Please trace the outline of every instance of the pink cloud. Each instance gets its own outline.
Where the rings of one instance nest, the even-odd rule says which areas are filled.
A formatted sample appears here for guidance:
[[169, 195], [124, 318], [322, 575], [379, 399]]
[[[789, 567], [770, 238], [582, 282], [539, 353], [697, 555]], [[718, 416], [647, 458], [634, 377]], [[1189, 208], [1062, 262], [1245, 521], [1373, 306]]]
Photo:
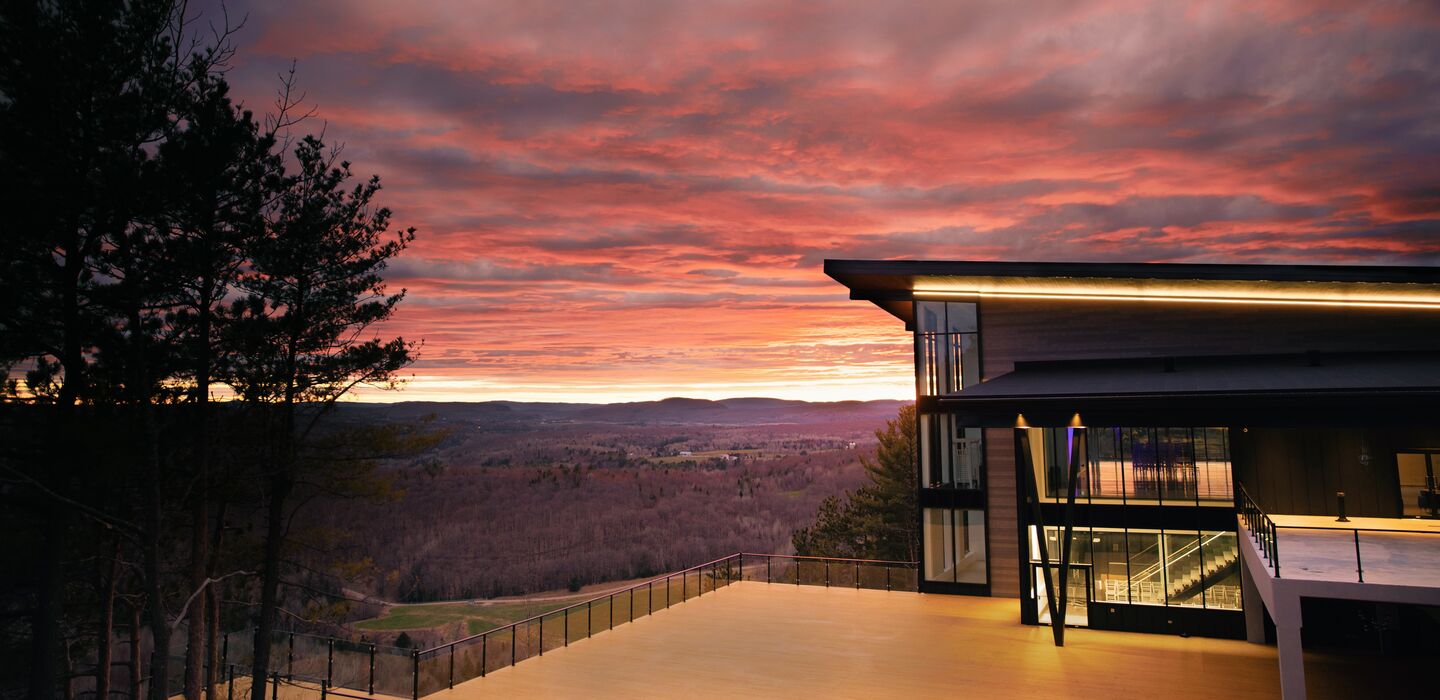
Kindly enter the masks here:
[[866, 396], [910, 395], [908, 342], [895, 322], [829, 283], [819, 268], [825, 256], [1186, 261], [1434, 263], [1440, 251], [1440, 13], [1432, 3], [1150, 2], [644, 3], [303, 0], [250, 8], [232, 80], [251, 106], [268, 104], [276, 73], [297, 58], [302, 85], [360, 173], [380, 172], [398, 223], [420, 227], [420, 237], [391, 277], [411, 293], [389, 331], [427, 340], [411, 396], [466, 398], [609, 398], [671, 395], [806, 395], [808, 386]]

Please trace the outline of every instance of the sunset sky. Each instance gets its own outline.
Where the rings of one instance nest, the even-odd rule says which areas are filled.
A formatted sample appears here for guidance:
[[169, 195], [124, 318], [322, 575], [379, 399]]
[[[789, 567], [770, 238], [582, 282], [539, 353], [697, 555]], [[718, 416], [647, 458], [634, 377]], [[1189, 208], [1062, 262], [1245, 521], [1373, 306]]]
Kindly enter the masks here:
[[751, 2], [595, 3], [575, 1], [294, 0], [226, 3], [232, 18], [246, 17], [230, 79], [249, 108], [264, 112], [291, 61], [328, 140], [342, 142], [357, 172], [380, 174], [397, 224], [419, 228], [416, 244], [389, 269], [391, 283], [410, 292], [387, 332], [425, 343], [405, 392], [364, 394], [367, 400], [555, 400], [601, 402], [669, 397], [902, 398], [913, 396], [908, 339], [899, 323], [869, 304], [854, 302], [820, 270], [824, 258], [892, 258], [1129, 261], [1440, 263], [1440, 3], [1244, 2]]

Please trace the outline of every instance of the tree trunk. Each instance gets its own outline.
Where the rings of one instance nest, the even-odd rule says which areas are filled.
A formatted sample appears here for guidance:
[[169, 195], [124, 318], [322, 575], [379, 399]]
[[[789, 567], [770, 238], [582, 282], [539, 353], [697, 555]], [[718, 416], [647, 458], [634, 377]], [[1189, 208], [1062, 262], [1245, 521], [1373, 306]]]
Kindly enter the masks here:
[[129, 700], [140, 700], [142, 689], [142, 675], [143, 671], [141, 641], [142, 615], [139, 603], [131, 602], [130, 606], [131, 612], [129, 649], [130, 687]]
[[[160, 480], [158, 455], [152, 454], [146, 456], [150, 467], [150, 482], [147, 486], [146, 521], [146, 537], [144, 557], [144, 570], [149, 613], [149, 625], [152, 636], [152, 648], [150, 662], [150, 686], [148, 696], [151, 700], [168, 700], [168, 678], [171, 629], [164, 610], [164, 595], [161, 583], [161, 542], [160, 531], [161, 519]], [[141, 406], [139, 410], [148, 415], [148, 407]]]
[[[75, 405], [81, 393], [86, 369], [81, 341], [83, 331], [80, 319], [80, 289], [84, 261], [77, 221], [67, 228], [63, 246], [64, 263], [57, 273], [57, 281], [62, 290], [62, 331], [60, 363], [64, 373], [57, 397], [54, 442], [57, 457], [52, 476], [62, 483], [72, 471], [73, 459], [72, 453]], [[37, 579], [40, 583], [32, 623], [33, 636], [30, 664], [29, 695], [33, 698], [54, 698], [60, 650], [61, 591], [63, 580], [62, 557], [68, 520], [60, 506], [46, 505], [42, 515], [43, 539]]]
[[[208, 407], [210, 360], [210, 308], [207, 283], [202, 298], [197, 334], [196, 396], [197, 422], [195, 427], [194, 456], [197, 472], [196, 492], [191, 511], [190, 590], [197, 591], [206, 584], [209, 569], [207, 560], [208, 520]], [[201, 690], [205, 675], [207, 610], [210, 597], [207, 592], [198, 595], [188, 612], [188, 621], [184, 693], [186, 700], [200, 700]]]
[[[205, 678], [205, 687], [207, 700], [217, 700], [215, 688], [224, 671], [220, 645], [221, 625], [221, 591], [220, 584], [214, 584], [207, 589], [209, 617], [207, 625], [207, 664]], [[213, 578], [216, 573], [223, 539], [224, 526], [226, 515], [226, 503], [222, 500], [215, 518], [210, 545], [209, 566], [209, 576]]]
[[291, 487], [288, 467], [280, 467], [271, 479], [270, 496], [268, 507], [263, 569], [260, 614], [256, 630], [252, 685], [252, 700], [265, 700], [266, 677], [269, 670], [271, 639], [275, 625], [278, 609], [279, 568], [284, 530], [283, 508]]
[[219, 666], [222, 662], [219, 645], [219, 637], [220, 615], [219, 611], [220, 599], [218, 587], [213, 585], [206, 591], [206, 596], [209, 600], [207, 605], [208, 613], [206, 628], [206, 648], [207, 652], [204, 679], [205, 700], [216, 700], [215, 688], [223, 669]]
[[97, 700], [109, 700], [113, 654], [114, 622], [114, 605], [118, 574], [118, 556], [119, 542], [117, 537], [111, 540], [109, 561], [100, 563], [102, 593], [101, 598], [100, 623], [97, 638], [97, 657], [95, 673], [95, 693]]
[[62, 642], [62, 653], [59, 658], [61, 677], [61, 700], [75, 700], [74, 683], [74, 671], [72, 653], [71, 640], [67, 639]]

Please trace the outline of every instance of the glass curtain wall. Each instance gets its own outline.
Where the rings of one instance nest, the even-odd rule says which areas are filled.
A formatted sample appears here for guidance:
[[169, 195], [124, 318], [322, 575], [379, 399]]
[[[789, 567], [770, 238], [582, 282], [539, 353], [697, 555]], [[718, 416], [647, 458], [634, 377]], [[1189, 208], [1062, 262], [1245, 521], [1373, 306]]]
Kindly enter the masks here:
[[[1232, 470], [1227, 429], [1215, 427], [1160, 428], [1094, 427], [1087, 429], [1088, 454], [1082, 463], [1077, 486], [1077, 498], [1089, 501], [1227, 505], [1233, 502]], [[1067, 446], [1074, 436], [1068, 428], [1045, 428], [1029, 432], [1037, 459], [1037, 478], [1044, 486], [1044, 494], [1048, 499], [1063, 500], [1067, 490], [1069, 471]]]
[[[1073, 532], [1071, 562], [1091, 568], [1092, 601], [1098, 602], [1234, 610], [1241, 610], [1239, 569], [1240, 555], [1235, 532], [1218, 531], [1125, 529], [1121, 528], [1076, 528]], [[1059, 561], [1061, 528], [1046, 527], [1047, 547], [1052, 563]], [[1033, 563], [1040, 563], [1036, 527], [1030, 526], [1030, 558]]]
[[[920, 485], [923, 507], [921, 515], [923, 541], [922, 554], [924, 581], [985, 586], [988, 582], [984, 501], [984, 443], [981, 429], [962, 426], [953, 414], [919, 412], [918, 421]], [[917, 397], [941, 396], [956, 393], [980, 380], [980, 364], [977, 309], [973, 302], [916, 301], [915, 306], [915, 357]], [[928, 507], [944, 503], [948, 507]]]

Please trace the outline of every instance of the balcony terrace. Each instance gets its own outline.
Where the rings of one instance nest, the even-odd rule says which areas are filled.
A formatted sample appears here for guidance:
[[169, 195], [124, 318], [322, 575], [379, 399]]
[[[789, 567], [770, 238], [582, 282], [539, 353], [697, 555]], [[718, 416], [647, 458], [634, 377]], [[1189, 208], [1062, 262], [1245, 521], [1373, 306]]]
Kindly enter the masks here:
[[[776, 584], [745, 581], [570, 647], [437, 693], [437, 699], [578, 697], [601, 698], [716, 696], [744, 698], [805, 697], [853, 697], [1096, 698], [1164, 696], [1169, 700], [1192, 698], [1275, 698], [1281, 694], [1274, 648], [1237, 641], [1071, 629], [1063, 649], [1053, 646], [1048, 628], [1018, 625], [1015, 600]], [[1311, 655], [1307, 659], [1314, 698], [1352, 698], [1383, 690], [1361, 683], [1354, 669], [1383, 660]]]
[[1275, 626], [1283, 694], [1287, 700], [1307, 697], [1307, 688], [1314, 694], [1308, 654], [1304, 654], [1301, 631], [1304, 626], [1301, 599], [1332, 599], [1429, 606], [1440, 606], [1440, 525], [1431, 519], [1358, 517], [1342, 520], [1335, 516], [1266, 514], [1241, 486], [1237, 485], [1238, 519], [1244, 575], [1248, 637], [1254, 642], [1265, 638], [1260, 606], [1253, 601], [1262, 601]]
[[[566, 697], [610, 698], [724, 695], [728, 697], [996, 697], [1098, 698], [1163, 696], [1168, 700], [1225, 697], [1235, 700], [1281, 697], [1282, 683], [1276, 647], [1229, 640], [1077, 629], [1068, 630], [1065, 647], [1054, 647], [1049, 627], [1020, 625], [1014, 599], [914, 593], [913, 568], [846, 561], [748, 555], [740, 567], [739, 555], [639, 585], [624, 597], [601, 597], [596, 603], [560, 611], [407, 657], [418, 676], [381, 658], [368, 666], [394, 667], [377, 680], [372, 670], [366, 693], [365, 663], [323, 654], [293, 663], [294, 673], [278, 673], [267, 695], [290, 700], [321, 697], [372, 698], [427, 697], [439, 700]], [[1304, 653], [1303, 671], [1313, 699], [1403, 695], [1414, 690], [1402, 662], [1379, 655]], [[223, 684], [223, 697], [247, 697], [244, 677]]]

